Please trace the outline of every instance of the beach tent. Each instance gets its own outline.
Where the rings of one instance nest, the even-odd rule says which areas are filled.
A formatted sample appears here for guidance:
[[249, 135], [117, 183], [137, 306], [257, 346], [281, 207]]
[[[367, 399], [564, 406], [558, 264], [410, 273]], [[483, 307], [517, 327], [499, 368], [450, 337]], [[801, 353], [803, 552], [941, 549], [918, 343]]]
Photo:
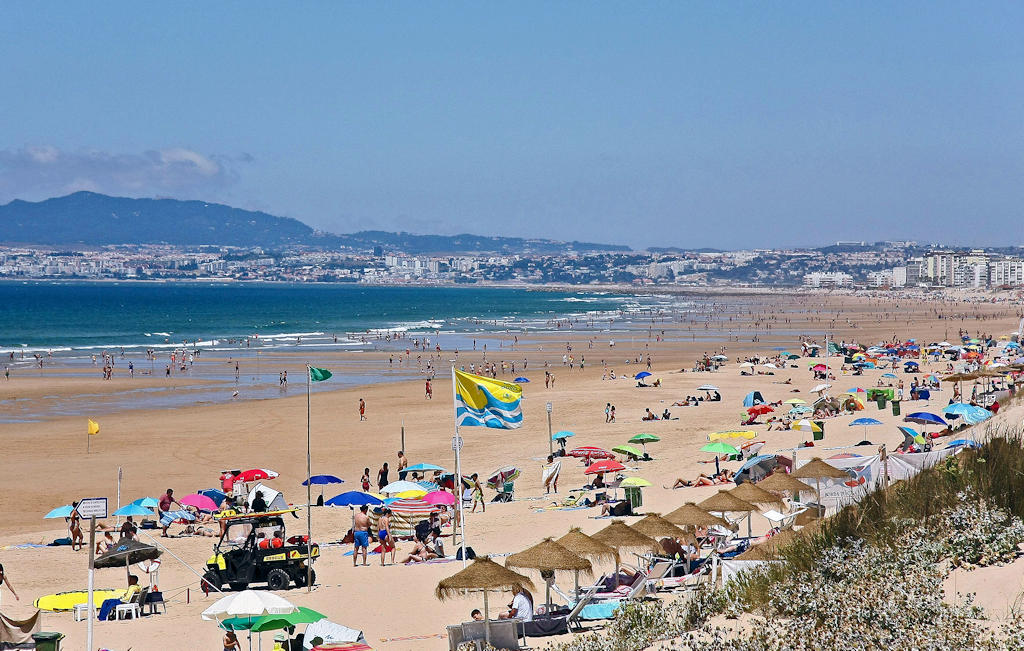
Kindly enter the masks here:
[[[424, 502], [422, 499], [396, 499], [388, 505], [392, 512], [391, 521], [392, 536], [411, 536], [415, 534], [415, 525], [422, 520], [427, 520], [432, 512], [441, 510], [438, 506]], [[376, 530], [380, 515], [375, 508], [370, 514], [372, 530]]]
[[762, 395], [759, 391], [752, 391], [746, 395], [743, 401], [743, 407], [751, 407], [763, 404], [766, 402]]
[[247, 499], [250, 505], [252, 504], [257, 491], [261, 492], [269, 510], [271, 511], [288, 509], [288, 505], [282, 493], [274, 489], [268, 487], [262, 483], [257, 483], [250, 492]]
[[362, 631], [356, 630], [331, 621], [325, 618], [310, 624], [306, 627], [303, 637], [303, 648], [308, 650], [314, 648], [313, 640], [319, 638], [319, 644], [339, 644], [343, 645], [356, 643], [365, 645], [367, 642]]
[[760, 455], [752, 458], [745, 462], [735, 474], [734, 482], [738, 485], [748, 481], [756, 482], [759, 481], [773, 471], [779, 464], [776, 455]]

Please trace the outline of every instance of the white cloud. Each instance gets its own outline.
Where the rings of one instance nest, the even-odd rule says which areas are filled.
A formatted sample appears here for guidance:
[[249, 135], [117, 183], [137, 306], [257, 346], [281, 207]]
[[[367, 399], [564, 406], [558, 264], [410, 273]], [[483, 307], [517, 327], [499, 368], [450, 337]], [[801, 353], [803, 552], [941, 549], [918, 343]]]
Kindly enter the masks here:
[[176, 196], [184, 198], [197, 198], [206, 193], [214, 193], [238, 181], [237, 166], [251, 160], [251, 156], [230, 157], [209, 155], [180, 147], [134, 153], [115, 153], [96, 150], [80, 151], [65, 151], [49, 145], [0, 150], [0, 203], [15, 198], [35, 200], [82, 190], [129, 196]]

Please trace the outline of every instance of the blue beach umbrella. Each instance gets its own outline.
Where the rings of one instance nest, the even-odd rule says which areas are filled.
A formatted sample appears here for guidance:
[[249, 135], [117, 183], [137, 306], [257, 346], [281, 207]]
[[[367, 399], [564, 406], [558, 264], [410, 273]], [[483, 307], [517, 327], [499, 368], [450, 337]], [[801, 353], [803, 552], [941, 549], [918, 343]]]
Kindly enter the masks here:
[[788, 413], [790, 415], [800, 415], [814, 412], [813, 410], [805, 405], [799, 405], [790, 409]]
[[524, 377], [516, 377], [513, 382], [520, 383], [529, 383], [530, 381], [528, 378]]
[[636, 374], [634, 378], [635, 379], [639, 380], [648, 377], [652, 375], [651, 373], [646, 371], [642, 371], [642, 372]]
[[925, 444], [926, 440], [923, 435], [912, 428], [903, 426], [899, 426], [898, 428], [905, 437], [904, 445], [909, 447], [910, 444], [915, 443]]
[[356, 491], [349, 491], [333, 497], [325, 502], [325, 506], [347, 506], [378, 505], [384, 502], [380, 499], [375, 497], [367, 493]]
[[766, 403], [763, 397], [759, 391], [752, 391], [744, 397], [743, 404], [744, 407], [750, 407]]
[[140, 516], [142, 517], [154, 515], [151, 509], [133, 503], [120, 508], [112, 513], [113, 516], [123, 517], [126, 516]]
[[849, 423], [849, 426], [864, 426], [864, 434], [866, 439], [866, 430], [868, 426], [878, 426], [883, 424], [882, 422], [872, 418], [866, 417], [862, 417], [864, 418], [859, 418]]
[[305, 486], [310, 485], [327, 485], [331, 484], [344, 483], [344, 480], [332, 475], [313, 475], [308, 480], [304, 480], [301, 485]]
[[959, 415], [967, 424], [972, 425], [982, 422], [995, 415], [990, 411], [981, 407], [960, 402], [951, 404], [944, 408], [943, 412], [947, 415]]
[[552, 435], [552, 440], [563, 440], [575, 436], [575, 432], [563, 430]]
[[145, 497], [133, 501], [131, 504], [143, 507], [144, 508], [151, 509], [158, 508], [160, 502], [155, 498], [149, 497]]
[[65, 505], [54, 509], [47, 513], [43, 518], [46, 519], [69, 518], [74, 508], [70, 505]]
[[948, 423], [941, 417], [935, 414], [928, 412], [916, 412], [910, 414], [904, 418], [904, 421], [914, 423], [925, 425], [933, 425], [948, 426]]
[[406, 471], [411, 472], [425, 472], [440, 471], [444, 472], [445, 468], [435, 465], [427, 463], [419, 463], [414, 465], [413, 465], [406, 468]]
[[895, 374], [890, 372], [889, 372], [882, 374], [881, 378], [882, 377], [895, 379], [899, 377]]
[[958, 439], [950, 442], [947, 446], [947, 448], [962, 447], [979, 448], [980, 446], [977, 442], [967, 439]]
[[225, 493], [216, 489], [208, 488], [197, 491], [198, 494], [208, 497], [212, 500], [219, 506], [223, 503], [227, 496]]

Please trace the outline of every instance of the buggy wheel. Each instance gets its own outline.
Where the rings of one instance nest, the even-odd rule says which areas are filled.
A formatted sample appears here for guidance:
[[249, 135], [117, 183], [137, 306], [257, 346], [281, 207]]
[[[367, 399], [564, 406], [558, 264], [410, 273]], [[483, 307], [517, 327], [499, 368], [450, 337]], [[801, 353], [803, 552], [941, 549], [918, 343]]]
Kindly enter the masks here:
[[267, 585], [270, 590], [284, 590], [288, 589], [291, 580], [288, 574], [284, 569], [276, 568], [269, 571], [267, 575]]
[[[307, 587], [307, 575], [306, 568], [300, 568], [300, 570], [296, 572], [293, 578], [294, 582], [297, 587]], [[311, 574], [312, 584], [316, 585], [316, 575], [315, 570], [310, 570]]]

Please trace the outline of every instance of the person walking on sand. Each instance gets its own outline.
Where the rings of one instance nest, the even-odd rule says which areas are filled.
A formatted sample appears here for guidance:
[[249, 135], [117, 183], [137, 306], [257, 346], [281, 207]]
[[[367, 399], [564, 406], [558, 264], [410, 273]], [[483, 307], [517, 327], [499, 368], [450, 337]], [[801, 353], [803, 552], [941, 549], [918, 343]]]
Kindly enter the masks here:
[[425, 395], [426, 399], [431, 400], [432, 398], [432, 387], [430, 379], [425, 380]]
[[72, 551], [81, 550], [84, 545], [84, 537], [81, 528], [81, 518], [77, 511], [78, 501], [72, 503], [73, 508], [68, 521], [69, 532], [72, 540]]
[[606, 423], [609, 423], [611, 418], [611, 407], [610, 403], [606, 403], [605, 413], [606, 419]]
[[360, 481], [363, 492], [369, 492], [370, 486], [371, 486], [370, 479], [370, 471], [367, 466], [364, 471]]
[[386, 461], [378, 472], [378, 489], [381, 490], [389, 483], [388, 481], [389, 467]]
[[12, 594], [14, 594], [16, 600], [20, 602], [20, 598], [11, 584], [2, 564], [0, 564], [0, 595], [2, 595], [2, 589], [5, 584]]
[[486, 511], [486, 505], [484, 499], [482, 487], [479, 482], [478, 473], [474, 473], [471, 477], [472, 487], [472, 494], [473, 502], [471, 512], [475, 513], [478, 502], [480, 504], [482, 513]]
[[363, 565], [368, 566], [367, 556], [369, 543], [369, 538], [370, 520], [367, 514], [369, 507], [365, 504], [360, 506], [359, 512], [354, 516], [353, 533], [354, 550], [353, 555], [353, 565], [357, 566], [357, 558], [361, 548], [363, 555]]
[[365, 403], [363, 398], [359, 398], [359, 409], [360, 421], [364, 421], [367, 420], [365, 414]]
[[[162, 518], [164, 514], [170, 511], [173, 504], [178, 504], [179, 509], [183, 508], [179, 502], [173, 497], [173, 489], [168, 488], [166, 492], [159, 498], [158, 515]], [[170, 523], [162, 527], [162, 537], [168, 537], [167, 531]]]
[[609, 414], [610, 418], [609, 422], [614, 424], [616, 418], [615, 414], [616, 410], [614, 405], [610, 406], [610, 410]]
[[391, 550], [392, 556], [392, 564], [395, 564], [396, 546], [391, 536], [390, 527], [390, 509], [385, 507], [378, 521], [378, 537], [381, 547], [381, 566], [385, 566], [385, 557], [387, 552]]
[[557, 494], [557, 489], [558, 479], [560, 472], [560, 460], [556, 461], [553, 455], [547, 456], [547, 464], [542, 467], [542, 479], [545, 489], [545, 495], [552, 491]]
[[399, 450], [397, 454], [399, 460], [397, 469], [398, 475], [399, 480], [405, 480], [408, 471], [406, 469], [408, 466], [408, 460], [403, 451]]

